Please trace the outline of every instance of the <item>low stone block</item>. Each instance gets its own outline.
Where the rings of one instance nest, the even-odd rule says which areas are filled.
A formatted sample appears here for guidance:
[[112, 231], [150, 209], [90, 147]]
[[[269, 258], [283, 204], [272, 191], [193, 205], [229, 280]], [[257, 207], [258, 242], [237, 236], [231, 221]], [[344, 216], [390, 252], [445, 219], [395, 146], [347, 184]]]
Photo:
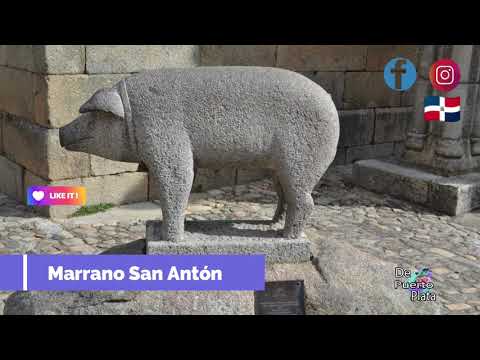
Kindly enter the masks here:
[[118, 174], [126, 172], [134, 172], [138, 171], [139, 164], [114, 161], [96, 156], [94, 155], [90, 155], [90, 172], [91, 176], [98, 176]]
[[345, 76], [343, 72], [329, 72], [323, 71], [321, 72], [303, 72], [303, 76], [304, 75], [324, 88], [327, 92], [331, 94], [333, 100], [338, 110], [343, 107], [344, 86], [345, 80]]
[[480, 207], [480, 174], [476, 173], [471, 173], [471, 174], [449, 177], [444, 177], [437, 179], [432, 183], [431, 188], [429, 202], [429, 206], [435, 209], [453, 216], [463, 214]]
[[16, 69], [0, 66], [0, 111], [6, 112], [30, 119], [33, 119], [34, 99], [34, 78], [37, 76], [32, 73]]
[[267, 66], [271, 67], [275, 66], [275, 59], [276, 45], [200, 45], [201, 66]]
[[197, 45], [86, 45], [86, 57], [87, 61], [86, 68], [88, 74], [100, 74], [131, 73], [158, 68], [175, 67], [191, 67], [199, 65], [199, 50]]
[[384, 79], [383, 71], [381, 72], [347, 72], [346, 74], [344, 102], [345, 109], [369, 108], [376, 107], [398, 107], [401, 105], [402, 93], [393, 91], [385, 84]]
[[375, 121], [375, 114], [373, 110], [352, 110], [348, 111], [344, 110], [345, 111], [339, 111], [340, 125], [340, 131], [339, 146], [341, 147], [371, 144], [373, 140]]
[[417, 66], [419, 59], [419, 46], [415, 45], [369, 45], [367, 51], [367, 71], [383, 71], [385, 66], [391, 59], [401, 57], [406, 58], [413, 62]]
[[184, 255], [188, 254], [203, 255], [237, 254], [242, 255], [265, 254], [268, 263], [299, 263], [309, 261], [311, 256], [310, 243], [305, 236], [298, 239], [288, 239], [281, 237], [280, 233], [267, 222], [263, 221], [251, 221], [247, 222], [237, 221], [186, 221], [185, 226], [185, 232], [183, 241], [177, 242], [161, 241], [161, 235], [162, 221], [148, 221], [146, 230], [147, 254], [155, 255], [166, 254]]
[[380, 143], [401, 141], [405, 140], [406, 136], [407, 127], [410, 121], [413, 117], [413, 108], [393, 108], [391, 109], [375, 109], [375, 143]]
[[353, 167], [353, 181], [358, 185], [370, 190], [381, 193], [387, 193], [397, 197], [423, 204], [428, 203], [429, 184], [438, 177], [423, 171], [411, 168], [404, 167], [394, 162], [375, 160], [357, 161]]
[[298, 71], [338, 71], [365, 70], [366, 62], [366, 53], [367, 47], [363, 45], [278, 45], [277, 66]]
[[36, 93], [35, 102], [35, 121], [38, 123], [48, 127], [57, 128], [63, 127], [80, 115], [78, 111], [81, 105], [91, 97], [99, 88], [112, 86], [127, 75], [116, 74], [118, 75], [57, 75], [39, 76], [36, 78], [35, 89]]
[[392, 143], [385, 143], [383, 144], [379, 144], [359, 146], [354, 146], [347, 148], [346, 159], [346, 164], [354, 163], [355, 161], [368, 159], [381, 158], [386, 158], [392, 156], [394, 147]]
[[3, 193], [14, 199], [18, 201], [23, 201], [24, 197], [23, 184], [23, 168], [17, 164], [13, 162], [2, 156], [0, 156], [0, 193]]
[[[71, 179], [67, 180], [51, 181], [41, 178], [26, 170], [24, 180], [25, 194], [29, 186], [85, 186], [87, 195], [87, 206], [110, 203], [116, 205], [138, 202], [142, 202], [147, 200], [148, 179], [147, 174], [141, 172], [85, 178]], [[36, 207], [35, 210], [45, 216], [53, 218], [66, 218], [80, 208], [79, 206], [49, 206], [45, 207]]]
[[353, 168], [353, 179], [355, 183], [370, 190], [391, 195], [424, 205], [452, 216], [456, 216], [480, 207], [480, 174], [476, 173], [447, 177], [432, 174], [426, 171], [394, 161], [369, 160], [356, 162]]
[[55, 180], [83, 177], [89, 176], [90, 172], [90, 163], [88, 154], [70, 152], [66, 151], [60, 146], [58, 130], [54, 129], [48, 129], [37, 125], [29, 121], [9, 115], [7, 115], [4, 124], [4, 149], [6, 156], [10, 159], [26, 168], [31, 172], [46, 179]]

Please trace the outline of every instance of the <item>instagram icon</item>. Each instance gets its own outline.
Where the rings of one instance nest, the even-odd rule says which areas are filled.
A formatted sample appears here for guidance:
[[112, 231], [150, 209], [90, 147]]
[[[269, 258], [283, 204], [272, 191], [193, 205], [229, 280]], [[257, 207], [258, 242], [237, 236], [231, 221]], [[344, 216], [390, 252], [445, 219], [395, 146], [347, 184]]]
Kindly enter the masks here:
[[429, 76], [430, 80], [432, 84], [433, 88], [439, 91], [447, 92], [453, 90], [457, 86], [460, 81], [461, 76], [459, 67], [454, 61], [447, 59], [443, 59], [436, 62], [431, 66]]

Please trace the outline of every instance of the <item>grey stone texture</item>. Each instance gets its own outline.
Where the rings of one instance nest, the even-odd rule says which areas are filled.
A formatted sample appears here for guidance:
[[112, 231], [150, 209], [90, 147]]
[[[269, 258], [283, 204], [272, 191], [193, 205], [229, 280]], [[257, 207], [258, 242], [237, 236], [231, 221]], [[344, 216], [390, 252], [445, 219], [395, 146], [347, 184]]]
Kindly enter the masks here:
[[403, 314], [407, 315], [420, 314], [442, 314], [441, 305], [434, 302], [414, 302], [410, 300], [408, 290], [400, 289], [394, 289], [394, 270], [398, 265], [394, 263], [380, 259], [354, 247], [346, 241], [330, 241], [326, 239], [319, 243], [318, 252], [313, 262], [326, 284], [320, 283], [313, 305], [329, 314]]
[[413, 108], [394, 108], [390, 109], [375, 109], [375, 136], [374, 143], [380, 143], [404, 141], [406, 137], [407, 128], [410, 121], [413, 116]]
[[128, 73], [132, 73], [160, 68], [181, 67], [191, 67], [199, 65], [199, 50], [198, 45], [86, 45], [86, 56], [87, 62], [86, 67], [87, 73], [92, 74], [106, 73], [111, 74], [119, 73], [123, 74]]
[[267, 66], [271, 67], [275, 66], [276, 58], [276, 45], [201, 45], [200, 49], [201, 55], [201, 66]]
[[339, 112], [340, 122], [340, 133], [339, 146], [343, 147], [360, 145], [371, 144], [373, 140], [375, 125], [375, 112], [371, 109], [366, 109], [364, 110], [345, 110]]
[[[304, 223], [313, 208], [312, 190], [334, 159], [339, 137], [338, 113], [330, 96], [319, 86], [305, 77], [290, 71], [264, 67], [201, 67], [192, 69], [166, 69], [141, 73], [125, 79], [112, 88], [100, 90], [80, 109], [86, 113], [60, 130], [60, 142], [69, 150], [88, 153], [119, 161], [144, 162], [158, 186], [165, 226], [162, 239], [168, 241], [181, 241], [183, 234], [184, 213], [192, 186], [194, 166], [200, 168], [217, 168], [238, 164], [246, 164], [274, 169], [279, 179], [280, 209], [284, 198], [288, 205], [284, 234], [285, 238], [297, 238], [303, 229]], [[121, 97], [123, 109], [118, 105]]]
[[309, 261], [311, 256], [310, 243], [304, 235], [296, 239], [288, 239], [282, 237], [278, 226], [272, 226], [271, 221], [197, 221], [186, 222], [184, 238], [182, 242], [162, 241], [162, 221], [148, 221], [146, 225], [146, 252], [150, 255], [172, 254], [179, 255], [206, 255], [210, 254], [223, 255], [236, 254], [241, 255], [265, 254], [267, 263], [299, 263]]
[[211, 291], [207, 292], [181, 291], [147, 291], [135, 293], [121, 292], [21, 292], [11, 295], [6, 301], [4, 315], [254, 315], [254, 306], [252, 292], [231, 291]]
[[0, 175], [2, 179], [0, 182], [0, 192], [6, 194], [16, 200], [22, 201], [24, 197], [22, 189], [23, 189], [23, 168], [15, 163], [0, 155]]
[[354, 71], [365, 70], [366, 64], [367, 46], [361, 45], [278, 45], [277, 66], [298, 71]]
[[480, 175], [476, 173], [447, 177], [440, 176], [418, 168], [394, 161], [367, 160], [355, 163], [353, 170], [353, 179], [355, 183], [367, 189], [381, 193], [385, 193], [433, 208], [437, 210], [453, 216], [459, 215], [480, 207]]

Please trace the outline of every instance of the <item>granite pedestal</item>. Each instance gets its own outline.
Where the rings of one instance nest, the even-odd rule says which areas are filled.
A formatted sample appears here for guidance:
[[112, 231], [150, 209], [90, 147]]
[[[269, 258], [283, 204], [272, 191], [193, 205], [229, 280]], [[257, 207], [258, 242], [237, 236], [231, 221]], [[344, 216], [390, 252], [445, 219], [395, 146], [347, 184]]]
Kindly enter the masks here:
[[162, 221], [147, 221], [146, 240], [146, 252], [150, 255], [163, 255], [167, 254], [182, 255], [188, 254], [203, 255], [214, 254], [218, 255], [239, 254], [243, 255], [266, 254], [267, 263], [298, 263], [310, 261], [311, 256], [310, 243], [305, 236], [295, 239], [286, 239], [281, 236], [281, 228], [279, 224], [272, 225], [270, 221], [240, 221], [218, 220], [216, 221], [189, 221], [185, 223], [184, 239], [180, 242], [162, 241], [161, 237]]

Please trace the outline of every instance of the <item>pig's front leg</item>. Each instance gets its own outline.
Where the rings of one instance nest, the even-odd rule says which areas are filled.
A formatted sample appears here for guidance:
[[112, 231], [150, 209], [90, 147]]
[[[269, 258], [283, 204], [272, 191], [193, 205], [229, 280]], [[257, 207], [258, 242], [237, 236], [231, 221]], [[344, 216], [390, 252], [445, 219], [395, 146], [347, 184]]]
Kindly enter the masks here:
[[159, 194], [163, 217], [162, 226], [162, 241], [173, 241], [177, 242], [183, 240], [185, 212], [193, 182], [194, 173], [193, 168], [193, 156], [190, 150], [182, 149], [171, 149], [168, 154], [163, 153], [157, 160], [148, 165], [151, 176], [154, 183], [159, 189]]

